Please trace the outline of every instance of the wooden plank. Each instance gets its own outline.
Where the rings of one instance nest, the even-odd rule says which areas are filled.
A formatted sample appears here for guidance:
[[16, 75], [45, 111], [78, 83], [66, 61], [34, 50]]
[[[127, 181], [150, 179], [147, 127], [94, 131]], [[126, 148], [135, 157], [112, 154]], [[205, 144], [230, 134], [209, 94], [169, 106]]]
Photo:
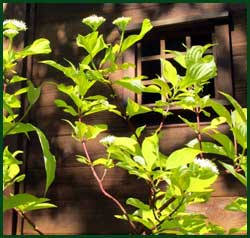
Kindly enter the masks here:
[[[55, 180], [47, 196], [54, 201], [71, 201], [77, 197], [81, 197], [85, 193], [93, 196], [97, 193], [99, 193], [99, 189], [96, 181], [89, 167], [79, 163], [78, 167], [64, 168], [57, 168]], [[111, 193], [120, 198], [125, 198], [132, 195], [146, 198], [149, 191], [147, 186], [144, 181], [134, 176], [126, 174], [127, 172], [119, 168], [115, 168], [109, 170], [104, 180], [103, 186]], [[221, 174], [213, 186], [214, 191], [212, 194], [213, 197], [223, 197], [242, 196], [246, 196], [246, 189], [231, 175], [225, 175]], [[26, 182], [26, 191], [42, 196], [43, 194], [44, 181], [45, 175], [43, 170], [34, 169], [30, 169]], [[100, 165], [97, 169], [97, 172], [101, 178], [104, 170]], [[121, 190], [120, 187], [127, 188]]]
[[231, 51], [230, 44], [231, 44], [230, 40], [229, 25], [218, 25], [220, 26], [215, 26], [215, 35], [216, 43], [218, 43], [218, 47], [217, 45], [214, 50], [216, 59], [216, 63], [218, 70], [217, 76], [217, 80], [215, 80], [215, 97], [219, 99], [225, 97], [218, 93], [220, 92], [218, 91], [222, 91], [231, 95], [233, 95], [233, 87], [231, 67]]
[[208, 217], [210, 221], [223, 227], [228, 231], [231, 228], [240, 227], [246, 224], [247, 218], [245, 213], [228, 211], [224, 210], [224, 207], [235, 199], [237, 198], [235, 197], [212, 197], [206, 204], [202, 204], [198, 205], [198, 204], [190, 206], [189, 211], [194, 212], [198, 212]]
[[[52, 152], [56, 155], [57, 162], [57, 166], [62, 167], [70, 167], [79, 166], [79, 163], [75, 159], [75, 154], [83, 154], [82, 145], [71, 137], [71, 133], [68, 129], [69, 135], [57, 136], [49, 137], [49, 140]], [[175, 125], [164, 126], [162, 133], [162, 138], [160, 141], [160, 149], [163, 154], [168, 154], [175, 150], [181, 148], [185, 144], [196, 137], [194, 133], [187, 125], [179, 124]], [[105, 149], [99, 142], [100, 139], [108, 135], [112, 134], [116, 136], [129, 136], [132, 134], [127, 130], [120, 130], [116, 131], [103, 132], [95, 139], [87, 141], [87, 146], [91, 157], [95, 158], [99, 158], [105, 154]], [[31, 138], [29, 146], [30, 149], [28, 162], [27, 164], [28, 168], [39, 168], [43, 167], [43, 160], [41, 156], [41, 151], [39, 142], [37, 137], [34, 134]], [[147, 136], [153, 133], [156, 129], [156, 127], [150, 127], [144, 132], [143, 136]], [[228, 132], [228, 128], [225, 124], [220, 127], [221, 132], [226, 133]], [[181, 136], [176, 136], [176, 131], [177, 127]], [[208, 140], [209, 138], [204, 136], [203, 140]]]
[[[77, 200], [70, 202], [57, 202], [58, 208], [40, 211], [36, 211], [35, 213], [30, 213], [30, 216], [40, 229], [47, 234], [69, 234], [73, 235], [82, 234], [129, 234], [131, 231], [126, 222], [118, 220], [113, 217], [114, 214], [120, 214], [119, 210], [116, 209], [110, 201], [105, 198], [96, 200], [94, 197], [92, 200]], [[226, 211], [223, 208], [235, 198], [220, 197], [222, 198], [213, 198], [206, 204], [197, 205], [189, 208], [189, 211], [202, 213], [208, 216], [210, 221], [223, 226], [227, 229], [234, 227], [239, 227], [246, 223], [246, 215], [242, 213]], [[36, 234], [25, 222], [24, 234]]]

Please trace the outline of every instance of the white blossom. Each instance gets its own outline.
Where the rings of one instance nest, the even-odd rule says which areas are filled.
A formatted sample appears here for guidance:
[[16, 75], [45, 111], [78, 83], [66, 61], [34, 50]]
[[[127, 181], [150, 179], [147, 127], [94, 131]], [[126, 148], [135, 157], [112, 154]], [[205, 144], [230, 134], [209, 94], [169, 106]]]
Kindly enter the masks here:
[[104, 17], [95, 15], [91, 15], [91, 16], [84, 18], [83, 17], [82, 23], [86, 24], [87, 25], [94, 31], [96, 31], [99, 27], [99, 26], [103, 24], [106, 20]]
[[3, 33], [4, 36], [10, 38], [14, 38], [19, 32], [17, 30], [13, 29], [6, 29], [8, 30], [4, 30]]
[[19, 31], [26, 31], [27, 29], [26, 24], [22, 21], [14, 19], [8, 19], [4, 21], [3, 24], [3, 29], [13, 29]]
[[104, 100], [101, 100], [100, 102], [103, 106], [108, 107], [110, 105], [108, 101]]
[[114, 141], [115, 140], [115, 136], [110, 135], [106, 137], [105, 137], [100, 140], [100, 143], [107, 144], [107, 145], [111, 145]]
[[122, 31], [124, 31], [129, 23], [130, 23], [131, 19], [131, 17], [127, 17], [121, 16], [123, 17], [120, 17], [116, 19], [112, 22], [114, 25], [118, 26], [118, 28]]
[[219, 174], [219, 172], [215, 164], [209, 160], [207, 159], [202, 159], [196, 158], [194, 161], [194, 163], [198, 165], [200, 167], [206, 169], [210, 169], [213, 173], [218, 174]]
[[139, 156], [134, 156], [133, 158], [135, 162], [139, 163], [139, 164], [144, 166], [145, 164], [145, 159], [143, 157]]

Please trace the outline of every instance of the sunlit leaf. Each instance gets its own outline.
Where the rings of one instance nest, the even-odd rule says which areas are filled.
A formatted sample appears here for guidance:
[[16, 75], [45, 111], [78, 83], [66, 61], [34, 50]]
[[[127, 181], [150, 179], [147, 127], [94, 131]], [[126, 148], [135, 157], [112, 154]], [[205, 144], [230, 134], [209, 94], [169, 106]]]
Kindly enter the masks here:
[[179, 167], [183, 165], [185, 165], [192, 162], [195, 158], [200, 152], [201, 151], [196, 149], [190, 148], [183, 148], [178, 150], [177, 150], [170, 154], [166, 162], [166, 165], [165, 165], [167, 169], [171, 169]]

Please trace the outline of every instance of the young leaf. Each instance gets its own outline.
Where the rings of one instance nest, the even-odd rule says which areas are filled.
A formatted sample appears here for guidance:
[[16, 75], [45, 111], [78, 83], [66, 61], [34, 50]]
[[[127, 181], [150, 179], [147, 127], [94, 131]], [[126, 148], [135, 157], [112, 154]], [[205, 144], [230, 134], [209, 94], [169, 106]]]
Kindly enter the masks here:
[[171, 169], [179, 167], [183, 165], [185, 165], [192, 162], [195, 158], [201, 151], [196, 149], [190, 148], [184, 148], [177, 150], [170, 154], [166, 162], [166, 165], [165, 165], [167, 169]]
[[213, 190], [210, 186], [215, 182], [218, 176], [216, 175], [213, 176], [206, 179], [202, 179], [194, 177], [190, 177], [190, 181], [189, 186], [186, 191], [187, 192], [211, 192]]
[[145, 34], [151, 30], [153, 26], [152, 25], [149, 19], [144, 19], [143, 23], [142, 24], [141, 32], [139, 34], [135, 35], [131, 35], [124, 39], [124, 40], [122, 44], [121, 51], [122, 53], [137, 42], [141, 40], [145, 35]]
[[130, 205], [137, 208], [144, 210], [149, 210], [150, 208], [149, 209], [149, 205], [146, 204], [139, 200], [140, 199], [134, 198], [129, 198], [126, 200], [126, 204], [129, 205]]
[[246, 177], [245, 177], [242, 175], [236, 172], [233, 166], [228, 164], [221, 161], [218, 162], [223, 165], [224, 169], [225, 168], [235, 177], [245, 186], [247, 186], [247, 184]]
[[118, 80], [115, 81], [115, 84], [117, 84], [130, 90], [138, 94], [141, 94], [145, 88], [144, 84], [142, 83], [142, 79], [146, 77], [143, 76], [139, 76], [141, 77], [131, 78], [125, 78]]
[[45, 208], [55, 207], [55, 205], [47, 203], [46, 202], [43, 206], [42, 204], [50, 199], [44, 198], [38, 198], [30, 194], [24, 193], [23, 194], [19, 194], [8, 197], [4, 197], [3, 200], [3, 210], [4, 212], [8, 210], [13, 208], [17, 208], [24, 212], [27, 211], [41, 209], [47, 207]]
[[86, 157], [81, 155], [76, 155], [76, 160], [81, 163], [88, 165], [90, 165], [90, 163]]
[[243, 197], [239, 197], [237, 198], [225, 207], [226, 210], [232, 211], [236, 211], [247, 212], [247, 199]]
[[228, 94], [227, 94], [223, 92], [219, 92], [226, 97], [229, 102], [233, 105], [235, 109], [239, 114], [243, 122], [246, 122], [247, 121], [246, 116], [246, 114], [240, 105], [233, 97]]
[[106, 168], [110, 168], [114, 167], [114, 164], [112, 160], [110, 159], [104, 158], [100, 158], [95, 160], [94, 159], [93, 164], [94, 166], [101, 165], [105, 166]]
[[186, 69], [187, 68], [185, 58], [185, 54], [184, 54], [181, 52], [170, 50], [165, 50], [165, 52], [168, 52], [175, 55], [175, 57], [173, 59], [178, 63], [184, 68]]
[[226, 119], [228, 124], [231, 125], [232, 125], [232, 121], [231, 116], [227, 109], [221, 104], [212, 99], [209, 99], [209, 104], [217, 114], [221, 117], [227, 118]]
[[49, 40], [43, 38], [39, 38], [41, 39], [36, 40], [30, 45], [26, 47], [21, 51], [16, 53], [16, 59], [23, 58], [30, 55], [43, 54], [47, 54], [51, 52], [50, 44]]
[[89, 125], [87, 127], [87, 131], [86, 135], [85, 135], [87, 139], [93, 139], [97, 137], [95, 136], [97, 136], [102, 132], [106, 130], [107, 130], [107, 125], [103, 124], [98, 124], [93, 126]]
[[151, 170], [152, 167], [155, 162], [159, 157], [159, 139], [157, 134], [156, 133], [151, 136], [145, 138], [142, 144], [142, 154], [146, 162], [146, 166], [148, 170]]
[[128, 100], [126, 110], [126, 115], [130, 116], [128, 117], [130, 118], [136, 115], [137, 115], [149, 112], [151, 111], [151, 109], [147, 107], [140, 105], [132, 100], [133, 99], [128, 98]]
[[163, 68], [163, 74], [164, 78], [168, 81], [175, 87], [177, 84], [179, 79], [178, 78], [177, 71], [175, 67], [167, 60], [161, 59], [161, 63]]
[[15, 83], [27, 80], [28, 79], [17, 75], [14, 75], [9, 82], [10, 83]]
[[31, 81], [27, 81], [28, 85], [27, 97], [29, 102], [31, 105], [35, 104], [35, 103], [38, 99], [40, 96], [41, 90], [38, 86], [38, 88], [34, 87], [33, 83]]
[[202, 57], [203, 53], [204, 53], [203, 48], [202, 46], [196, 45], [197, 46], [193, 46], [189, 49], [187, 51], [185, 56], [186, 66], [189, 67], [198, 62]]
[[53, 102], [55, 102], [56, 106], [60, 108], [64, 108], [64, 109], [63, 111], [68, 113], [72, 115], [73, 116], [77, 116], [78, 114], [73, 107], [69, 105], [64, 101], [60, 99], [57, 99]]
[[234, 146], [231, 140], [231, 139], [227, 138], [229, 137], [225, 135], [220, 133], [216, 133], [218, 134], [211, 134], [210, 137], [214, 139], [222, 145], [224, 150], [226, 153], [227, 157], [232, 158], [230, 159], [234, 160], [236, 155], [235, 156], [235, 151]]

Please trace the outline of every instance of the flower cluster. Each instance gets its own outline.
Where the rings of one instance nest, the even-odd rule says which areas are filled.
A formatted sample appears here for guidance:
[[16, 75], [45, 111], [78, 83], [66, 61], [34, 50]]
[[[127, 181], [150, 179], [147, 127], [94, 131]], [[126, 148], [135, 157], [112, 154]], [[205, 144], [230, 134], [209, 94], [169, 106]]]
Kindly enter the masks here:
[[3, 22], [3, 35], [8, 38], [11, 39], [12, 39], [21, 31], [26, 31], [27, 29], [26, 24], [22, 21], [21, 21], [14, 19], [8, 19]]
[[95, 31], [107, 20], [104, 17], [100, 16], [93, 15], [85, 18], [83, 18], [82, 23], [86, 24], [87, 25], [94, 31]]
[[120, 17], [116, 19], [112, 22], [112, 23], [118, 27], [121, 31], [125, 31], [125, 30], [127, 26], [130, 22], [131, 21], [131, 17]]
[[100, 140], [100, 143], [107, 145], [111, 145], [114, 141], [115, 140], [115, 136], [109, 135], [110, 136], [105, 137]]
[[26, 24], [22, 21], [14, 19], [7, 19], [9, 20], [5, 20], [3, 23], [3, 29], [11, 29], [15, 30], [19, 32], [20, 31], [26, 31], [27, 29]]
[[194, 161], [194, 163], [198, 165], [199, 167], [204, 169], [208, 169], [212, 172], [216, 174], [219, 174], [219, 172], [215, 164], [209, 160], [207, 159], [202, 159], [196, 158]]

